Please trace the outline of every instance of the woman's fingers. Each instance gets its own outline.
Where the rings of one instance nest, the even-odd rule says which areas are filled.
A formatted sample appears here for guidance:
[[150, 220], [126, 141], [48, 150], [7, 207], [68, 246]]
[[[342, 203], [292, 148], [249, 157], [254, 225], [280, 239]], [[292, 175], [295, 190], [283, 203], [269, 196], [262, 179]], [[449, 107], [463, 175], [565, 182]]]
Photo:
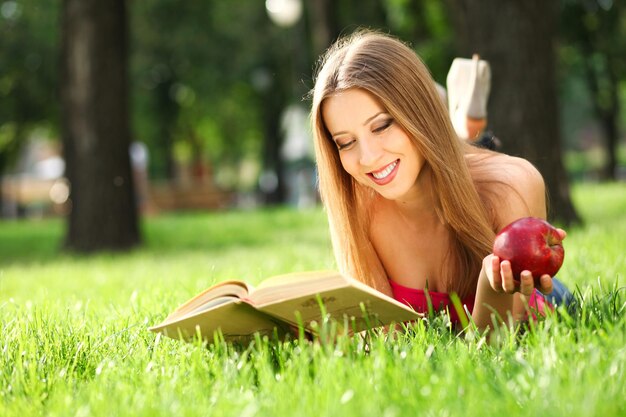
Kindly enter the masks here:
[[553, 290], [553, 283], [552, 278], [548, 275], [544, 275], [539, 278], [538, 282], [535, 281], [530, 271], [526, 270], [521, 273], [518, 281], [513, 275], [511, 263], [508, 260], [500, 261], [500, 258], [492, 254], [483, 259], [483, 270], [487, 276], [493, 290], [499, 293], [504, 293], [511, 294], [518, 292], [525, 296], [531, 296], [535, 288], [544, 294], [550, 294]]
[[511, 263], [507, 260], [501, 261], [496, 255], [489, 255], [483, 259], [483, 267], [488, 277], [494, 291], [502, 293], [502, 292], [510, 294], [518, 292], [526, 296], [530, 296], [536, 287], [544, 294], [548, 294], [552, 292], [553, 288], [552, 278], [548, 275], [543, 275], [539, 280], [537, 286], [531, 272], [526, 270], [521, 273], [518, 282], [513, 275]]
[[516, 284], [514, 280], [511, 266], [510, 262], [505, 260], [500, 263], [500, 271], [502, 282], [502, 287], [505, 293], [511, 293], [515, 292], [516, 288]]
[[546, 274], [542, 276], [541, 275], [538, 290], [544, 294], [548, 294], [552, 293], [553, 289], [553, 281], [551, 277]]
[[499, 257], [493, 255], [491, 258], [491, 263], [490, 267], [492, 278], [491, 280], [492, 288], [498, 292], [502, 292], [502, 279], [500, 271], [500, 262]]
[[559, 228], [557, 228], [557, 231], [561, 238], [561, 240], [564, 240], [566, 238], [567, 234], [568, 233], [564, 230]]
[[531, 272], [526, 270], [520, 274], [520, 287], [519, 292], [526, 296], [530, 296], [534, 289], [534, 280]]

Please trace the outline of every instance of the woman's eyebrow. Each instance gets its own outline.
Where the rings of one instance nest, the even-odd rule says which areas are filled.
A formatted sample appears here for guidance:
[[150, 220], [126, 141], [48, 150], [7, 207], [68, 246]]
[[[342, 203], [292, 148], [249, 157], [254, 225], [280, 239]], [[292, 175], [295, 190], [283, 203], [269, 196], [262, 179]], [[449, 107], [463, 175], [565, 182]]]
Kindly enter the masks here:
[[350, 133], [347, 131], [338, 131], [340, 132], [331, 133], [331, 137], [334, 139], [337, 136], [339, 136]]
[[[384, 111], [380, 111], [365, 120], [362, 124], [364, 126], [371, 122], [374, 119], [378, 116], [382, 114], [386, 114], [386, 112]], [[338, 131], [340, 132], [331, 133], [332, 138], [333, 137], [338, 136], [350, 133], [347, 131]]]
[[364, 121], [362, 125], [364, 126], [370, 122], [378, 116], [387, 112], [384, 111], [380, 111], [378, 112], [369, 118]]

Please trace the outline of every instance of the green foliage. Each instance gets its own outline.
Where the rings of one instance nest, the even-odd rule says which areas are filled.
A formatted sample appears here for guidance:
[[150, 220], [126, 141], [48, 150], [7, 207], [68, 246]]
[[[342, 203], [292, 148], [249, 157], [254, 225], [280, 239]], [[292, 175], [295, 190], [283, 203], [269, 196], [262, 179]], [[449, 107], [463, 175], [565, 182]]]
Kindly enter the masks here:
[[[234, 187], [243, 187], [236, 173], [251, 160], [257, 168], [263, 164], [264, 149], [277, 135], [274, 123], [281, 104], [300, 99], [311, 86], [314, 57], [310, 43], [316, 28], [307, 8], [299, 25], [288, 29], [278, 28], [269, 21], [262, 1], [256, 1], [192, 0], [188, 1], [154, 0], [129, 2], [133, 139], [147, 142], [150, 152], [150, 169], [153, 177], [162, 178], [172, 174], [174, 157], [188, 164], [198, 159], [212, 164], [215, 172], [224, 173], [224, 183]], [[44, 126], [52, 137], [57, 136], [59, 117], [59, 78], [60, 2], [56, 0], [8, 0], [0, 3], [0, 172], [13, 161], [32, 128]], [[599, 79], [599, 104], [606, 103], [613, 88], [608, 88], [609, 61], [613, 63], [617, 81], [624, 87], [624, 2], [560, 0], [560, 46], [561, 88], [559, 93], [563, 103], [563, 129], [567, 150], [587, 152], [590, 143], [598, 143], [598, 133], [592, 131], [583, 137], [580, 132], [589, 131], [594, 99], [584, 84], [586, 61]], [[383, 0], [371, 2], [345, 0], [329, 3], [328, 16], [333, 36], [362, 27], [376, 28], [396, 35], [410, 43], [426, 62], [439, 83], [444, 84], [449, 65], [455, 55], [454, 34], [450, 27], [447, 3], [435, 0]], [[588, 158], [583, 156], [572, 162], [574, 177], [595, 167], [585, 167]], [[622, 106], [620, 120], [623, 124], [626, 106]]]
[[55, 0], [34, 1], [29, 0], [7, 1], [2, 3], [0, 17], [0, 49], [4, 55], [0, 63], [0, 119], [2, 123], [9, 121], [18, 123], [48, 121], [57, 114], [57, 109], [50, 105], [56, 101], [55, 90], [58, 62], [58, 43], [59, 31], [57, 26], [58, 12]]
[[454, 34], [451, 27], [445, 2], [433, 0], [384, 0], [387, 12], [387, 20], [391, 31], [402, 39], [411, 43], [413, 47], [428, 66], [435, 80], [445, 87], [446, 77], [451, 63], [455, 56]]
[[131, 11], [133, 73], [137, 84], [134, 93], [134, 113], [137, 138], [148, 143], [153, 154], [152, 174], [159, 176], [167, 175], [164, 161], [175, 156], [184, 162], [203, 160], [214, 165], [216, 169], [225, 169], [250, 156], [260, 159], [263, 125], [258, 94], [251, 80], [253, 72], [265, 64], [268, 38], [272, 32], [262, 2], [245, 2], [234, 8], [230, 2], [216, 1], [210, 2], [204, 1], [174, 2], [167, 0], [153, 2], [133, 2]]
[[[604, 170], [603, 175], [612, 179], [615, 175], [614, 168], [608, 164], [614, 158], [617, 166], [623, 166], [625, 162], [619, 160], [619, 144], [625, 120], [623, 110], [624, 93], [621, 87], [626, 76], [626, 57], [623, 52], [626, 48], [626, 8], [623, 2], [592, 0], [560, 0], [560, 32], [562, 43], [559, 52], [561, 67], [560, 79], [564, 118], [565, 137], [570, 149], [581, 149], [588, 153], [591, 147], [598, 147], [603, 155], [601, 166]], [[586, 171], [598, 171], [594, 165]], [[598, 132], [590, 131], [590, 127], [597, 127]], [[585, 135], [575, 134], [580, 131], [588, 133]]]
[[22, 0], [0, 2], [0, 50], [2, 54], [0, 61], [0, 177], [9, 165], [13, 163], [28, 132], [35, 127], [44, 126], [54, 134], [54, 120], [58, 116], [57, 95], [58, 59], [59, 61], [58, 46], [59, 31], [57, 26], [58, 16], [57, 2], [53, 0]]
[[56, 253], [62, 227], [61, 221], [0, 222], [0, 416], [42, 415], [197, 416], [285, 415], [312, 416], [404, 415], [523, 416], [531, 415], [616, 416], [625, 415], [626, 375], [626, 297], [624, 291], [626, 212], [625, 184], [576, 185], [573, 196], [587, 225], [568, 231], [565, 264], [559, 276], [576, 290], [580, 310], [570, 314], [562, 309], [530, 327], [500, 334], [491, 344], [479, 334], [458, 335], [449, 331], [442, 316], [416, 323], [392, 336], [374, 332], [354, 338], [339, 334], [330, 322], [320, 323], [323, 343], [298, 340], [286, 342], [258, 339], [248, 346], [187, 344], [156, 336], [146, 330], [188, 297], [217, 281], [239, 277], [255, 282], [267, 276], [288, 271], [333, 268], [324, 214], [321, 208], [301, 213], [285, 209], [254, 212], [193, 213], [146, 218], [146, 247], [127, 254], [108, 254], [86, 257]]

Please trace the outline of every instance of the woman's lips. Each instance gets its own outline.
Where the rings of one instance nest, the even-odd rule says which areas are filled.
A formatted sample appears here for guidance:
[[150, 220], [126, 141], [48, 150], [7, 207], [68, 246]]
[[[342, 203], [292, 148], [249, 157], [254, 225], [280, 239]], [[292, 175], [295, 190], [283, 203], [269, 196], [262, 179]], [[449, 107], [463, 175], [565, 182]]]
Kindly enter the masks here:
[[387, 184], [392, 181], [395, 176], [397, 172], [400, 161], [401, 160], [397, 159], [380, 170], [373, 171], [366, 174], [378, 185], [383, 185]]

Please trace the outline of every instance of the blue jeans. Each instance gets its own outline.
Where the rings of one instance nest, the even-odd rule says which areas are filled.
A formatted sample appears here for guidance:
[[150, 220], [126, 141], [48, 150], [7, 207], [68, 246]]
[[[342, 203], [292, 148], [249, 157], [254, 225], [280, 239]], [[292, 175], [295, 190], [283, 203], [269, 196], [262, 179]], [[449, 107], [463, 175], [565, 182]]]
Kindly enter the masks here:
[[562, 282], [555, 278], [553, 278], [553, 291], [549, 294], [540, 294], [550, 303], [555, 306], [571, 307], [575, 299], [572, 292], [565, 286]]

